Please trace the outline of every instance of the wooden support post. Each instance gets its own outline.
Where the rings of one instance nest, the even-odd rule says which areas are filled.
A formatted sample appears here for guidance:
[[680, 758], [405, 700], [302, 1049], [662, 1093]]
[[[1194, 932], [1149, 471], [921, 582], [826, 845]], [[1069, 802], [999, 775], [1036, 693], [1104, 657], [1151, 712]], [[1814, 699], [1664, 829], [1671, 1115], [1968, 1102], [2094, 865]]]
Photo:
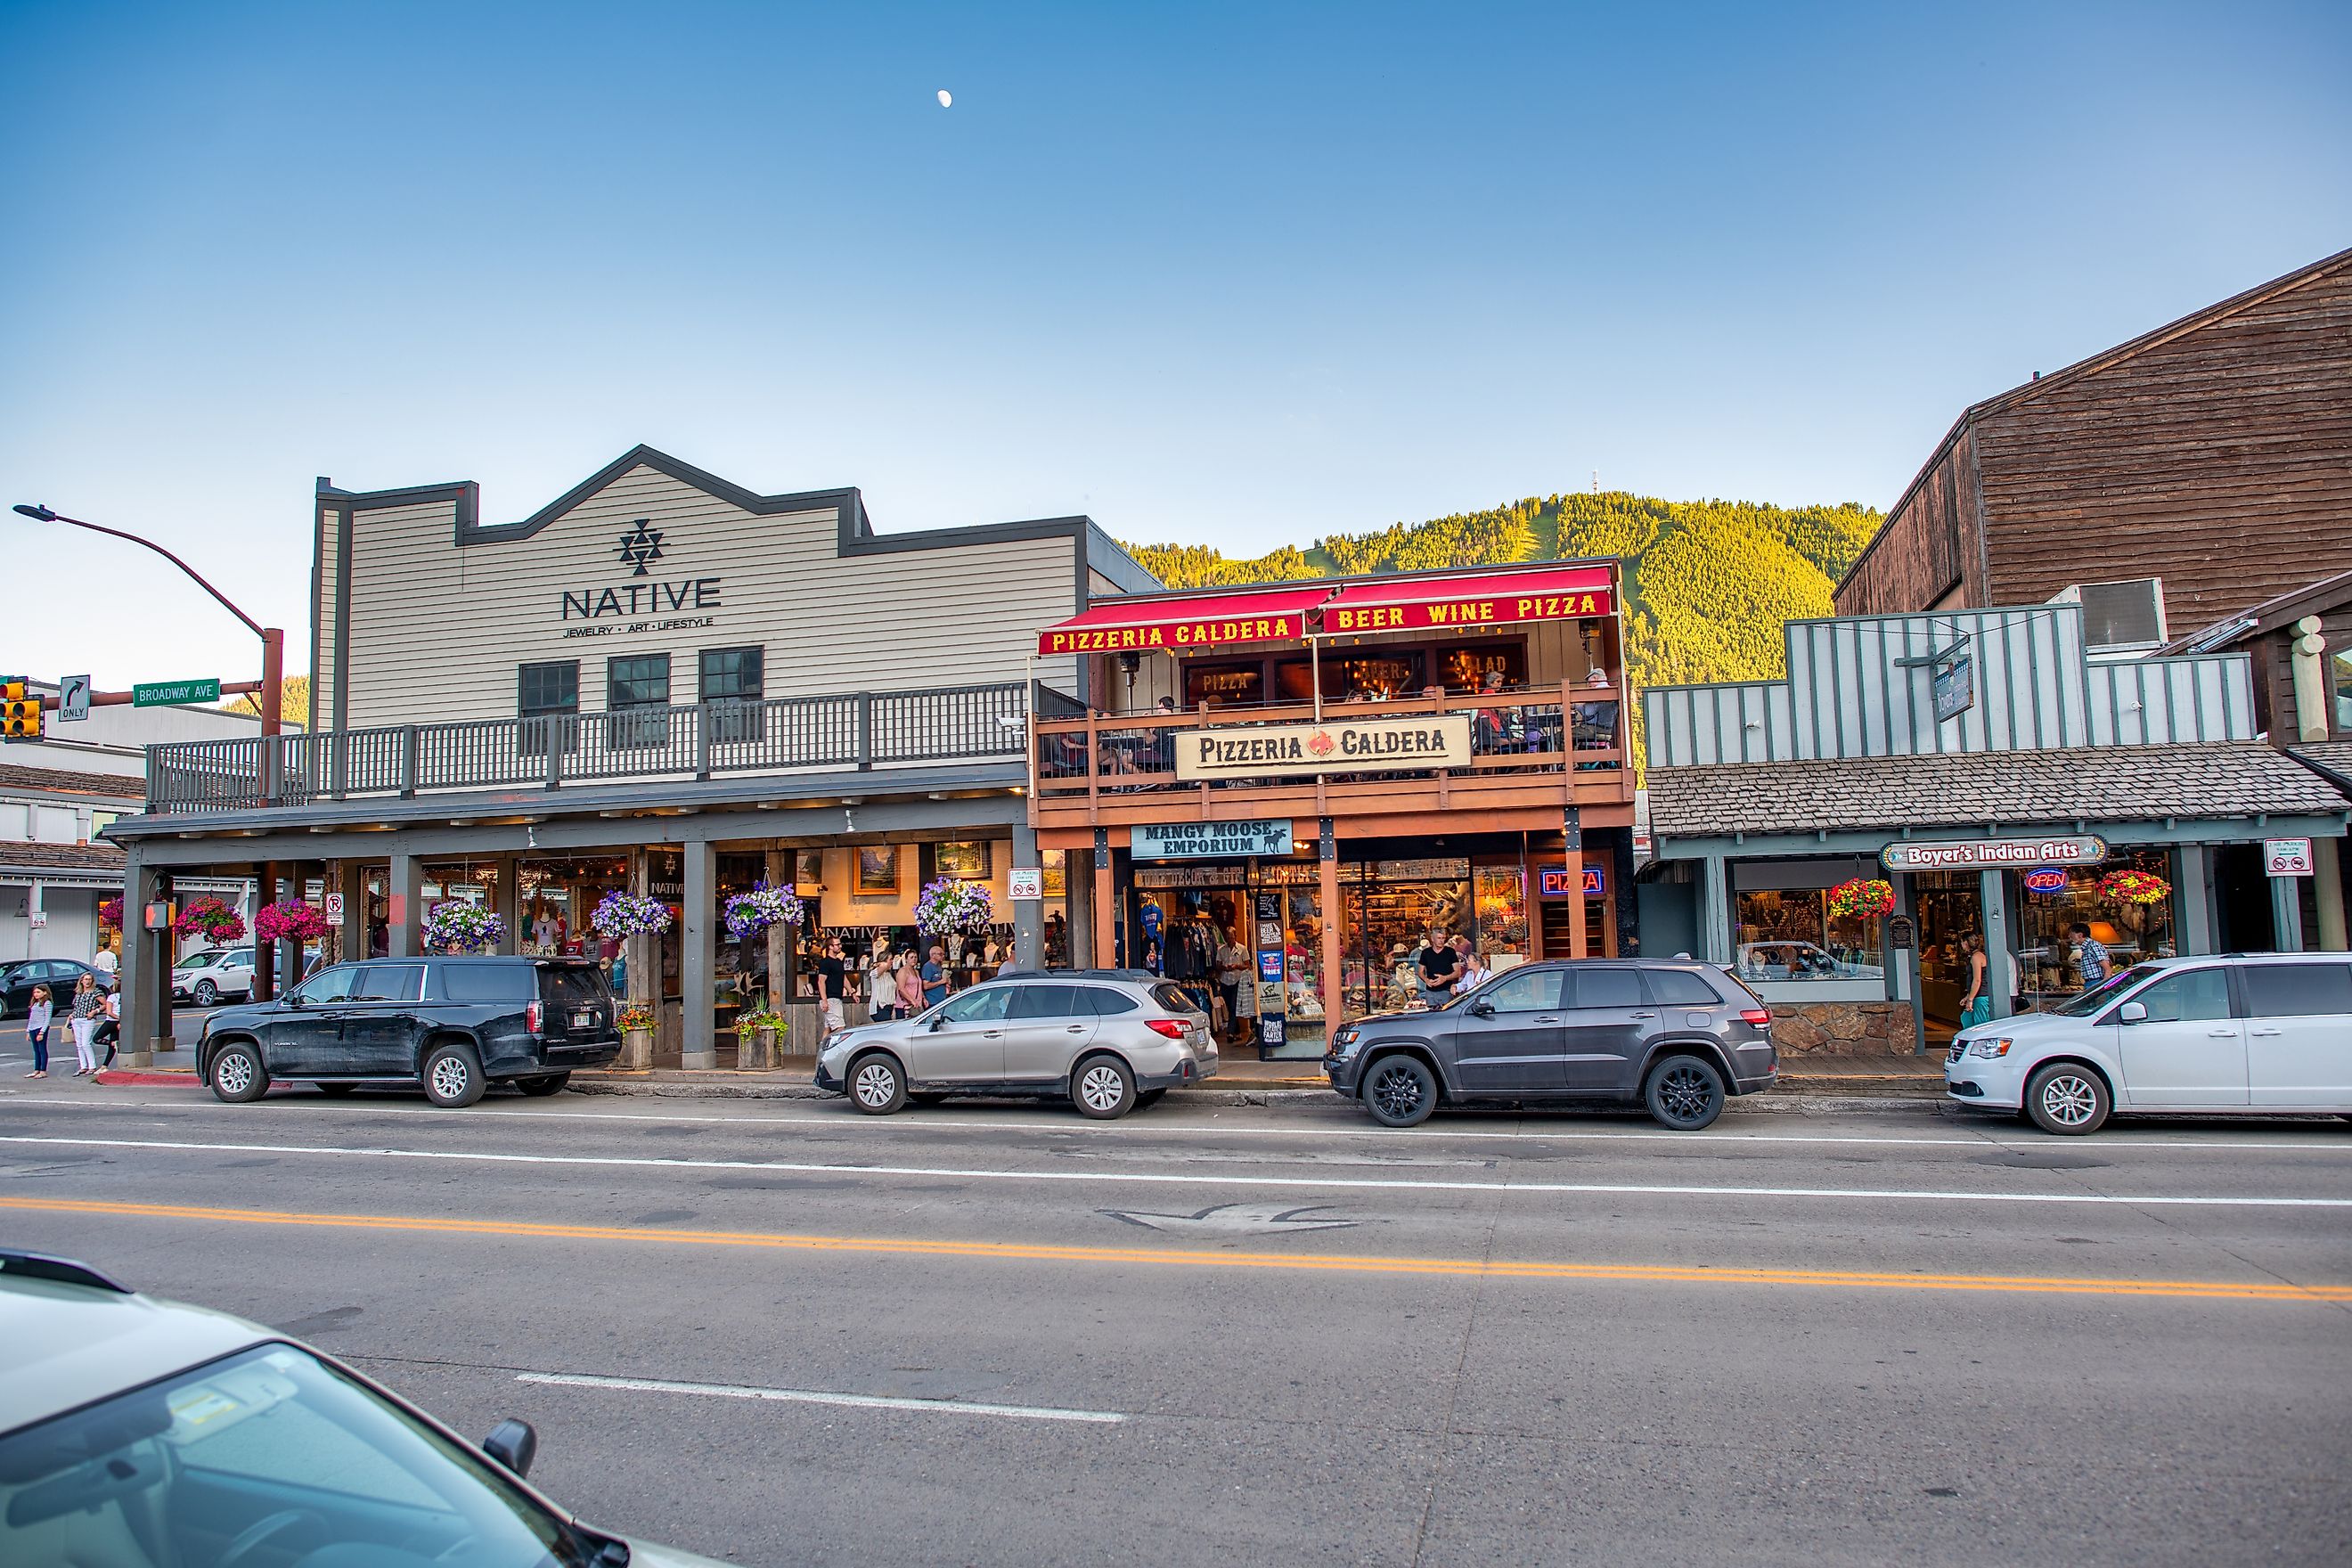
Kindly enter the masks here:
[[1116, 907], [1112, 885], [1112, 862], [1108, 829], [1097, 827], [1095, 832], [1091, 903], [1094, 940], [1093, 966], [1106, 968], [1116, 965], [1118, 951], [1115, 937]]
[[1342, 940], [1342, 910], [1338, 868], [1338, 847], [1333, 818], [1318, 818], [1318, 876], [1321, 921], [1322, 996], [1327, 1044], [1341, 1025], [1343, 990]]

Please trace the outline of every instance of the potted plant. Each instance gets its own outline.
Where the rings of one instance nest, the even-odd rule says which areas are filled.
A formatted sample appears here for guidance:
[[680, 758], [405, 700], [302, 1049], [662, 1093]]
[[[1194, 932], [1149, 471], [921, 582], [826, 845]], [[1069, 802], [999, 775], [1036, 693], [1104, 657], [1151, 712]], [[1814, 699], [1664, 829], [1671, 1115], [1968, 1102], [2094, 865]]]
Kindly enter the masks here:
[[257, 940], [273, 942], [290, 941], [307, 944], [323, 939], [329, 929], [323, 911], [303, 900], [289, 899], [267, 906], [257, 911], [253, 924], [254, 932]]
[[778, 1038], [787, 1026], [787, 1021], [782, 1014], [764, 1006], [740, 1014], [735, 1020], [738, 1051], [738, 1068], [748, 1070], [771, 1070], [779, 1065]]
[[653, 1047], [653, 1037], [656, 1020], [653, 1006], [642, 1002], [631, 1002], [622, 1011], [617, 1021], [624, 1035], [624, 1050], [617, 1065], [625, 1068], [641, 1070], [650, 1067]]
[[1876, 879], [1854, 879], [1831, 889], [1828, 902], [1828, 913], [1832, 920], [1860, 919], [1866, 921], [1877, 920], [1892, 913], [1896, 901], [1894, 889], [1888, 881]]
[[984, 885], [944, 876], [924, 886], [918, 898], [915, 910], [918, 928], [927, 937], [985, 931], [992, 922], [990, 893]]
[[422, 938], [427, 948], [452, 953], [478, 952], [495, 947], [506, 936], [505, 921], [496, 913], [462, 900], [449, 900], [434, 905], [427, 912], [422, 926]]
[[604, 896], [591, 915], [591, 924], [601, 935], [616, 940], [666, 931], [673, 922], [670, 908], [653, 897], [615, 889]]
[[246, 935], [246, 926], [242, 918], [215, 896], [205, 895], [192, 900], [182, 911], [174, 925], [175, 931], [181, 936], [200, 936], [211, 945], [224, 945], [239, 941]]

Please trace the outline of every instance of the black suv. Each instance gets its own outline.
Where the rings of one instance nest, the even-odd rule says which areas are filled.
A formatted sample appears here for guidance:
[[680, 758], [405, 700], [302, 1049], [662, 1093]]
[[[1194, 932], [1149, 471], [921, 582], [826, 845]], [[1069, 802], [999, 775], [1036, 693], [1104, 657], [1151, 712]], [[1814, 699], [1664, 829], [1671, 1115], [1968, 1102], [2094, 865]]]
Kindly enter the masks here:
[[326, 1093], [344, 1093], [362, 1082], [414, 1080], [436, 1106], [465, 1107], [479, 1100], [491, 1081], [511, 1081], [527, 1095], [551, 1095], [564, 1087], [571, 1068], [602, 1064], [616, 1058], [622, 1044], [610, 983], [596, 963], [583, 960], [438, 956], [339, 963], [319, 972], [276, 1001], [223, 1008], [209, 1015], [197, 1047], [197, 1070], [220, 1100], [237, 1103], [259, 1099], [273, 1080], [316, 1082]]
[[1510, 970], [1437, 1009], [1373, 1016], [1338, 1029], [1323, 1065], [1334, 1089], [1362, 1103], [1382, 1124], [1402, 1127], [1423, 1121], [1444, 1100], [1569, 1099], [1645, 1104], [1657, 1121], [1679, 1131], [1705, 1128], [1718, 1117], [1727, 1097], [1768, 1088], [1778, 1073], [1768, 1007], [1726, 970], [1690, 962], [1589, 961], [1531, 963]]

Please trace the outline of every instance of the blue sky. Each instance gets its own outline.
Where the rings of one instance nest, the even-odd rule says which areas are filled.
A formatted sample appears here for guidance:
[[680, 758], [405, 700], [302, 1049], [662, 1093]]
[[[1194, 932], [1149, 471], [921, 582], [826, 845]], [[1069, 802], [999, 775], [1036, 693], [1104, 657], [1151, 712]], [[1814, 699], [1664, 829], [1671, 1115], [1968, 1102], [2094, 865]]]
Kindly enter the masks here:
[[[304, 629], [313, 476], [361, 489], [478, 479], [488, 522], [522, 517], [640, 439], [762, 491], [859, 485], [884, 530], [1088, 511], [1121, 538], [1210, 543], [1238, 552], [1600, 482], [1669, 497], [1890, 503], [1962, 405], [2352, 243], [2352, 6], [2315, 5], [1916, 6], [1556, 5], [154, 5], [0, 0], [0, 51], [12, 85], [0, 124], [0, 489], [173, 543], [262, 618]], [[0, 629], [0, 666], [46, 677], [89, 669], [100, 683], [247, 671], [251, 639], [196, 593], [110, 542], [81, 550], [0, 512], [16, 559], [77, 557], [93, 570], [89, 594], [16, 600]]]

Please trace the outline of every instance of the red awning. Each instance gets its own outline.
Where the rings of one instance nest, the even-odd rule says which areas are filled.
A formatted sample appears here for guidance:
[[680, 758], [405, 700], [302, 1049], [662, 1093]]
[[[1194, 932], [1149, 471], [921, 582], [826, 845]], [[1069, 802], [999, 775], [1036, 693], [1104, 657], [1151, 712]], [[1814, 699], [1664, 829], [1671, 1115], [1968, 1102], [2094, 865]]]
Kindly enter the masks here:
[[1390, 578], [1352, 584], [1340, 590], [1325, 607], [1321, 628], [1329, 635], [1459, 627], [1608, 616], [1615, 611], [1610, 569], [1604, 564], [1584, 563], [1533, 570]]
[[1037, 650], [1041, 656], [1138, 650], [1183, 651], [1223, 644], [1273, 640], [1303, 640], [1307, 630], [1304, 613], [1331, 594], [1328, 584], [1307, 587], [1264, 587], [1145, 598], [1108, 600], [1039, 633]]

